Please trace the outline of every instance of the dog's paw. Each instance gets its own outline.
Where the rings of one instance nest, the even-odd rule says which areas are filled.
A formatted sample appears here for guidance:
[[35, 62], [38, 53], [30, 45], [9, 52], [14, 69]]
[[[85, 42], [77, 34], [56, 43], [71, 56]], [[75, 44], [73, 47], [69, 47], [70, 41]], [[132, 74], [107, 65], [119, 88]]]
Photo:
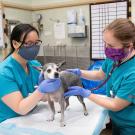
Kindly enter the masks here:
[[61, 110], [58, 110], [57, 113], [61, 113]]
[[65, 127], [67, 125], [63, 122], [60, 122], [60, 127]]
[[54, 120], [55, 119], [47, 119], [48, 122], [50, 122]]
[[87, 111], [83, 113], [85, 114], [83, 115], [88, 116], [88, 112]]
[[46, 120], [49, 122], [50, 122], [54, 120], [54, 117], [50, 117], [50, 118]]

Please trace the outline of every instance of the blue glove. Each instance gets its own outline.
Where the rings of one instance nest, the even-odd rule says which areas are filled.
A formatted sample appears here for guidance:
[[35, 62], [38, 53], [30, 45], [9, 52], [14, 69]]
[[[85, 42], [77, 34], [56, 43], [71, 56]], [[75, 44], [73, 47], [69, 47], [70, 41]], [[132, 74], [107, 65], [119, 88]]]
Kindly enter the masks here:
[[39, 84], [44, 80], [44, 76], [42, 71], [41, 70], [38, 80], [38, 84]]
[[61, 88], [61, 81], [58, 77], [57, 79], [47, 79], [42, 81], [39, 85], [37, 89], [42, 93], [51, 93], [56, 91], [59, 90], [60, 86]]
[[66, 71], [70, 72], [77, 75], [77, 76], [81, 76], [81, 72], [79, 68], [74, 68], [76, 69], [67, 69]]
[[73, 86], [68, 88], [69, 91], [64, 94], [65, 99], [67, 97], [73, 96], [77, 96], [78, 95], [83, 97], [84, 98], [89, 97], [91, 93], [91, 91], [78, 86]]

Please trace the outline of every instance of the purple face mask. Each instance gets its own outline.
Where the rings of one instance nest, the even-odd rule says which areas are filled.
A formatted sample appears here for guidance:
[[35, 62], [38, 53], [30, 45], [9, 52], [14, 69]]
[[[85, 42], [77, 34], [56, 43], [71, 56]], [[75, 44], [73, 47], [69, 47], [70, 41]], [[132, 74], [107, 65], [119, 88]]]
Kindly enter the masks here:
[[106, 47], [105, 49], [105, 53], [106, 57], [112, 59], [114, 61], [119, 61], [126, 57], [126, 56], [129, 54], [125, 52], [124, 49], [125, 48], [120, 49], [108, 48]]

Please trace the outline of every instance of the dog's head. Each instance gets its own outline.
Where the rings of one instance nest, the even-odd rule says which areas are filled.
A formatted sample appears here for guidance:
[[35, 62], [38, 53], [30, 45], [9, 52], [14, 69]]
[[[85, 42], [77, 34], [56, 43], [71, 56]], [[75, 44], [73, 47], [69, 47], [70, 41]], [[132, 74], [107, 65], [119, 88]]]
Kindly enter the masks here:
[[58, 64], [52, 63], [48, 63], [43, 66], [43, 70], [44, 78], [47, 79], [52, 79], [59, 78], [60, 77], [59, 73], [60, 75], [60, 67], [66, 62], [62, 62]]
[[54, 63], [48, 63], [43, 66], [43, 70], [44, 78], [47, 79], [52, 79], [59, 78], [59, 67]]

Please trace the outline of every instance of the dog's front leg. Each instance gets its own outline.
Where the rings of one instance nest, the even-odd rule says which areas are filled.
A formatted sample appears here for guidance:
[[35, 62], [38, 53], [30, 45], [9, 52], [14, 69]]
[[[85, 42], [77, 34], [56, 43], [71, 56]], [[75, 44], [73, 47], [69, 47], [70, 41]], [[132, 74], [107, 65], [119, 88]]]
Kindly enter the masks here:
[[47, 120], [49, 121], [53, 121], [55, 116], [55, 111], [54, 102], [50, 100], [48, 100], [49, 105], [52, 113], [50, 117], [51, 118]]
[[65, 100], [63, 96], [60, 98], [60, 102], [59, 102], [61, 110], [61, 115], [60, 126], [63, 127], [65, 126], [64, 116], [65, 104]]

